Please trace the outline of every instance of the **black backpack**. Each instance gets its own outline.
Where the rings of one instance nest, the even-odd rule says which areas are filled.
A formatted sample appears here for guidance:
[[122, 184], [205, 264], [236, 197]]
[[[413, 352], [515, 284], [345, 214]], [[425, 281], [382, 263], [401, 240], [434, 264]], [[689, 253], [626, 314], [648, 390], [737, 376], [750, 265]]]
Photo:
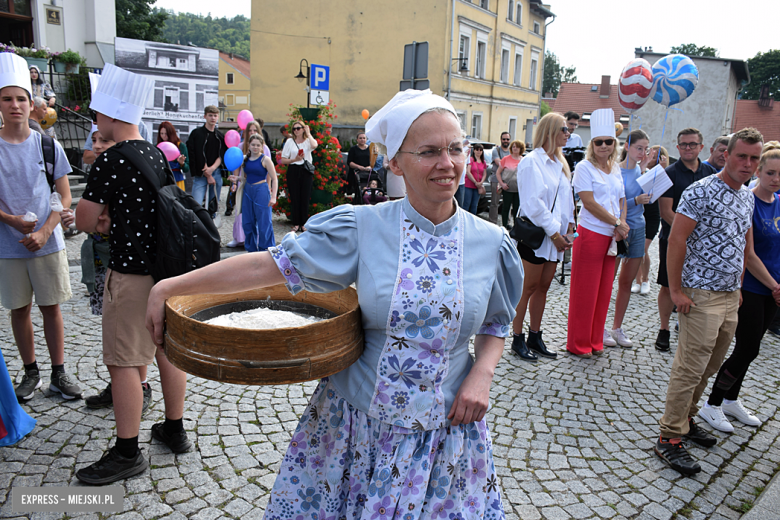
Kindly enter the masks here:
[[133, 245], [147, 266], [155, 282], [183, 274], [216, 262], [220, 260], [220, 237], [219, 232], [208, 212], [193, 197], [176, 186], [173, 174], [167, 161], [156, 147], [152, 147], [163, 161], [166, 179], [164, 184], [142, 155], [132, 146], [126, 146], [122, 142], [112, 147], [137, 168], [157, 193], [156, 204], [157, 220], [156, 224], [157, 254], [156, 262], [152, 264], [140, 245], [128, 222], [122, 219], [122, 224]]
[[55, 182], [54, 177], [56, 153], [55, 148], [54, 140], [52, 137], [45, 135], [41, 135], [41, 150], [44, 161], [45, 170], [48, 183], [53, 194], [55, 191]]

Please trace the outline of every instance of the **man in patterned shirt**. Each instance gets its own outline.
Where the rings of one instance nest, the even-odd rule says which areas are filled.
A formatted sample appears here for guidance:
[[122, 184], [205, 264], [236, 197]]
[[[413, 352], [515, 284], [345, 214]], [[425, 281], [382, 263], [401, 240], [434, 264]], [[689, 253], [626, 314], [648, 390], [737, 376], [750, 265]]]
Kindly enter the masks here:
[[755, 128], [746, 128], [733, 135], [729, 142], [724, 169], [719, 173], [694, 182], [683, 193], [669, 238], [667, 267], [671, 296], [680, 316], [680, 329], [678, 347], [672, 367], [667, 393], [665, 412], [660, 421], [660, 437], [655, 448], [656, 454], [681, 474], [690, 475], [701, 471], [700, 465], [691, 458], [682, 442], [684, 438], [705, 447], [715, 446], [717, 439], [694, 423], [693, 417], [698, 413], [698, 402], [709, 379], [720, 367], [736, 330], [747, 232], [751, 226], [754, 202], [753, 195], [744, 185], [757, 168], [763, 145], [763, 136]]

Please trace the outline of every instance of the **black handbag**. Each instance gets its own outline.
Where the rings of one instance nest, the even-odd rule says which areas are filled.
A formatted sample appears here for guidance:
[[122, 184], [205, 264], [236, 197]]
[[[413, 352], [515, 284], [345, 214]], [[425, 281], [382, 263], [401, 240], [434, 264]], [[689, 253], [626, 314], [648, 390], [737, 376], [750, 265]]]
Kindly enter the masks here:
[[[303, 166], [302, 164], [303, 169], [307, 171], [309, 174], [313, 175], [315, 172], [315, 168], [313, 164], [309, 161], [305, 159], [304, 158]], [[300, 146], [299, 146], [295, 143], [299, 150], [301, 149]]]
[[[514, 224], [509, 233], [511, 237], [520, 243], [534, 250], [538, 249], [542, 244], [546, 234], [543, 228], [534, 224], [531, 220], [524, 216], [514, 220]], [[552, 212], [557, 202], [557, 196], [561, 183], [559, 181], [551, 211]]]
[[629, 243], [627, 238], [622, 240], [616, 241], [617, 247], [617, 251], [618, 255], [627, 255], [629, 247]]

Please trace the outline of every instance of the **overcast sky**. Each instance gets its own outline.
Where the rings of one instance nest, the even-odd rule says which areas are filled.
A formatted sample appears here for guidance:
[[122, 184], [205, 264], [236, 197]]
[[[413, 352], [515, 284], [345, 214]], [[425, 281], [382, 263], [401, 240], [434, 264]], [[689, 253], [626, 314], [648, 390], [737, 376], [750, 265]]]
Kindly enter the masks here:
[[[547, 49], [555, 53], [563, 66], [575, 65], [579, 82], [588, 83], [599, 83], [602, 75], [610, 75], [614, 84], [624, 65], [634, 57], [634, 47], [652, 46], [655, 52], [667, 53], [672, 46], [688, 43], [717, 48], [722, 58], [745, 60], [773, 48], [780, 48], [777, 0], [750, 0], [739, 2], [731, 0], [655, 0], [651, 2], [616, 0], [546, 0], [557, 17], [548, 29]], [[251, 17], [251, 0], [233, 0], [225, 2], [216, 2], [212, 0], [158, 0], [155, 6], [206, 15], [210, 12], [215, 17], [232, 17], [239, 14]]]

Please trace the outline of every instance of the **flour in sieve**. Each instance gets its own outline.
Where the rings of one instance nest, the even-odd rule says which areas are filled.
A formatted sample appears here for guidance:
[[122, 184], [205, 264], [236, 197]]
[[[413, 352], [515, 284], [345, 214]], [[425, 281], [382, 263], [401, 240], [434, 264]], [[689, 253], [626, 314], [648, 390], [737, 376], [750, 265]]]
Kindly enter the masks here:
[[260, 308], [250, 310], [221, 315], [205, 321], [205, 323], [213, 325], [246, 329], [271, 329], [291, 327], [297, 327], [312, 324], [323, 320], [320, 318], [288, 311], [284, 311]]

